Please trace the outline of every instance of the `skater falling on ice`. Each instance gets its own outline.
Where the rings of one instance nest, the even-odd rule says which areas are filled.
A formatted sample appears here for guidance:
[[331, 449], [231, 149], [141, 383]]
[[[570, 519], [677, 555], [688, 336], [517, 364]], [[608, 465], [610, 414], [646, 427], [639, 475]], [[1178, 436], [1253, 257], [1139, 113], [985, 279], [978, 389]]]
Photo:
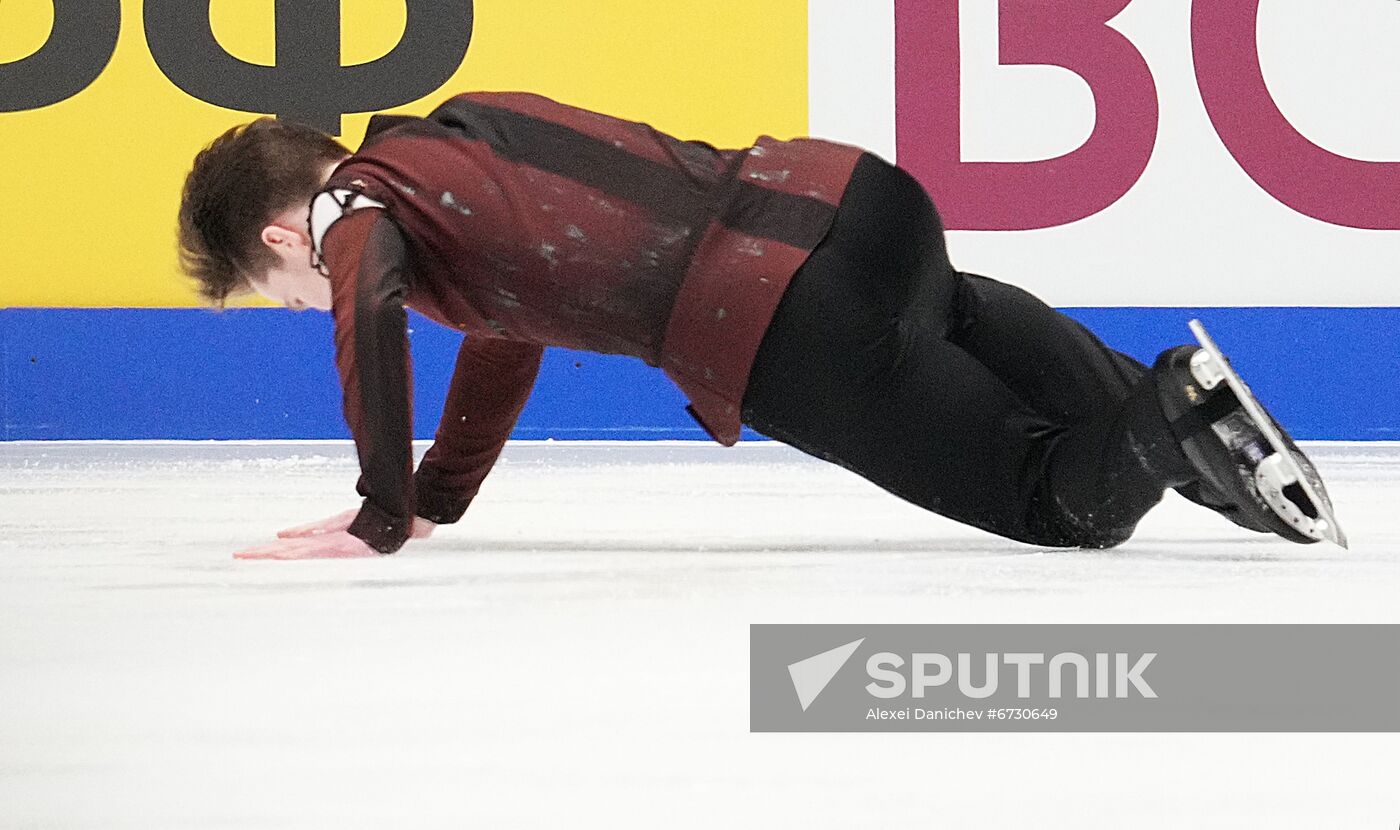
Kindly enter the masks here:
[[[853, 471], [914, 505], [1033, 546], [1107, 548], [1123, 543], [1169, 487], [1249, 528], [1302, 542], [1343, 540], [1314, 469], [1213, 351], [1193, 344], [1168, 350], [1150, 368], [1110, 348], [1080, 325], [1016, 287], [953, 268], [935, 207], [921, 185], [903, 170], [857, 148], [823, 141], [761, 139], [750, 149], [722, 150], [529, 94], [473, 93], [451, 99], [426, 118], [376, 116], [354, 155], [320, 132], [267, 119], [228, 131], [197, 156], [178, 212], [182, 264], [211, 304], [252, 290], [290, 307], [332, 311], [344, 409], [360, 458], [359, 509], [282, 533], [277, 542], [238, 553], [245, 558], [349, 557], [387, 553], [462, 517], [503, 448], [534, 383], [545, 346], [635, 356], [665, 372], [690, 399], [690, 413], [716, 441], [732, 446], [743, 426]], [[412, 465], [407, 307], [465, 334], [435, 442], [415, 472]]]

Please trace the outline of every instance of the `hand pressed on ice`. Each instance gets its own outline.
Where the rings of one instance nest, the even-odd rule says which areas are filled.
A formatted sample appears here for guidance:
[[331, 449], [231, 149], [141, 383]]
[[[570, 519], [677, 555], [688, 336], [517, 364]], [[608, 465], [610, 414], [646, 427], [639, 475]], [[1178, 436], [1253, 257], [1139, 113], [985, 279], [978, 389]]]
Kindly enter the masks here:
[[[278, 539], [292, 539], [313, 537], [331, 533], [336, 533], [348, 529], [359, 512], [357, 508], [353, 508], [322, 520], [283, 530], [278, 533]], [[420, 517], [415, 517], [410, 538], [417, 539], [429, 538], [438, 525]]]
[[[380, 555], [360, 539], [347, 531], [358, 513], [358, 509], [352, 509], [325, 519], [280, 531], [276, 542], [243, 550], [233, 554], [236, 559], [264, 559], [287, 560], [372, 557]], [[410, 538], [421, 539], [429, 537], [437, 525], [420, 517], [415, 517]]]
[[343, 530], [320, 533], [316, 535], [293, 538], [283, 538], [271, 544], [249, 548], [235, 553], [233, 558], [240, 559], [302, 560], [307, 559], [351, 558], [373, 557], [380, 555], [362, 540]]

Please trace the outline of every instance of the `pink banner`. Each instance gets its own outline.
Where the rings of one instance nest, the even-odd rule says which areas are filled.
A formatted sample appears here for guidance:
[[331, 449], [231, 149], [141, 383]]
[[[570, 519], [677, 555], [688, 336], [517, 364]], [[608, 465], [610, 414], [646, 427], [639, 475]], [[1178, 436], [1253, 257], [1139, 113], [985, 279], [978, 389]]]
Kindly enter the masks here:
[[[1151, 71], [1140, 53], [1123, 35], [1106, 25], [1130, 0], [1089, 0], [1053, 4], [1031, 0], [999, 0], [1001, 65], [1045, 65], [1066, 68], [1081, 77], [1092, 91], [1096, 113], [1092, 135], [1078, 148], [1057, 158], [1026, 162], [965, 162], [961, 157], [959, 0], [896, 0], [896, 118], [899, 161], [930, 188], [950, 230], [1024, 230], [1064, 225], [1097, 214], [1125, 195], [1141, 177], [1156, 143], [1159, 114], [1157, 90]], [[1358, 161], [1321, 149], [1298, 133], [1275, 104], [1263, 80], [1255, 34], [1259, 0], [1213, 0], [1193, 4], [1192, 41], [1200, 90], [1215, 130], [1238, 163], [1266, 192], [1296, 211], [1331, 224], [1374, 229], [1400, 229], [1400, 164]]]

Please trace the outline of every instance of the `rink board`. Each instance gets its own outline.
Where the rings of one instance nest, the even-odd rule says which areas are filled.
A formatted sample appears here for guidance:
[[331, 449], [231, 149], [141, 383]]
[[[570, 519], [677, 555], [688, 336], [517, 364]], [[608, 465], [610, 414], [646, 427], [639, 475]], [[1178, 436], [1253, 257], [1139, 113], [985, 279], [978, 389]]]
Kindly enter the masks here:
[[[0, 440], [85, 439], [330, 439], [347, 437], [333, 359], [330, 316], [271, 309], [243, 309], [222, 313], [173, 309], [0, 309]], [[1185, 323], [1194, 316], [1203, 319], [1259, 396], [1301, 440], [1400, 440], [1400, 339], [1400, 308], [1139, 308], [1105, 307], [1066, 310], [1117, 348], [1147, 362], [1163, 348], [1190, 340]], [[684, 411], [685, 398], [660, 372], [634, 359], [549, 349], [533, 395], [513, 436], [519, 439], [706, 439], [704, 433]], [[433, 436], [460, 336], [415, 315], [411, 324], [416, 380], [415, 433], [420, 439]]]
[[[431, 90], [396, 72], [386, 102], [335, 107], [342, 140], [357, 147], [372, 109], [422, 115], [452, 94], [470, 89], [526, 90], [724, 147], [746, 147], [759, 134], [820, 137], [859, 145], [900, 163], [920, 178], [942, 210], [951, 258], [961, 270], [1005, 279], [1082, 318], [1114, 344], [1145, 360], [1167, 345], [1188, 341], [1189, 303], [1221, 305], [1200, 313], [1265, 401], [1303, 439], [1399, 439], [1400, 314], [1400, 216], [1385, 207], [1400, 202], [1400, 82], [1393, 45], [1400, 37], [1400, 3], [981, 3], [974, 0], [771, 0], [701, 4], [480, 1], [419, 4], [414, 18], [473, 8], [471, 37], [449, 24], [437, 32], [467, 51], [409, 50], [415, 70], [434, 65], [443, 81]], [[171, 5], [153, 21], [208, 14], [217, 49], [142, 25], [152, 0], [121, 0], [122, 22], [89, 16], [55, 28], [51, 2], [20, 0], [0, 12], [0, 74], [9, 78], [56, 33], [107, 27], [117, 46], [98, 76], [46, 105], [33, 87], [61, 82], [61, 73], [39, 73], [30, 85], [10, 84], [4, 134], [8, 187], [26, 197], [0, 202], [0, 229], [11, 227], [0, 294], [0, 312], [0, 439], [343, 438], [327, 320], [262, 309], [217, 317], [191, 308], [199, 300], [176, 268], [171, 226], [181, 183], [198, 146], [271, 106], [234, 71], [194, 78], [224, 56], [274, 67], [294, 54], [331, 55], [316, 38], [337, 32], [346, 66], [393, 54], [407, 38], [406, 4], [397, 0], [292, 5], [320, 24], [278, 29], [273, 1]], [[666, 379], [637, 361], [552, 351], [516, 435], [522, 438], [705, 438]], [[417, 435], [432, 434], [456, 336], [419, 322], [414, 337], [418, 366]], [[333, 104], [319, 88], [279, 107], [291, 117]], [[94, 244], [74, 244], [78, 227], [102, 229]], [[184, 71], [155, 55], [184, 54]]]

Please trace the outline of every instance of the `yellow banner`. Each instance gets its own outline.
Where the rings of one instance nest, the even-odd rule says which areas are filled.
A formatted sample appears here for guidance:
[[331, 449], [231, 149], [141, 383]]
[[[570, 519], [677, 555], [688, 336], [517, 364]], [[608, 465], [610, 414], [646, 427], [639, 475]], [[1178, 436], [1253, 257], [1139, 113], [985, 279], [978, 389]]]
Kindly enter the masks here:
[[[444, 98], [465, 90], [525, 90], [626, 118], [648, 121], [665, 132], [727, 146], [747, 146], [758, 132], [790, 137], [807, 132], [807, 0], [676, 0], [340, 0], [337, 22], [334, 0], [303, 0], [300, 21], [278, 20], [271, 0], [159, 0], [159, 8], [204, 11], [219, 51], [198, 81], [216, 88], [221, 78], [215, 58], [276, 67], [279, 43], [308, 42], [340, 26], [340, 62], [349, 68], [393, 54], [407, 34], [409, 5], [474, 12], [467, 54], [446, 82], [419, 98], [386, 111], [423, 115]], [[166, 76], [175, 64], [155, 58], [151, 47], [196, 59], [197, 42], [180, 36], [165, 14], [146, 22], [142, 0], [120, 0], [120, 31], [109, 63], [75, 95], [31, 109], [24, 102], [61, 89], [0, 89], [0, 101], [20, 101], [0, 114], [0, 306], [177, 307], [199, 304], [175, 266], [174, 220], [180, 186], [194, 154], [221, 131], [260, 115], [217, 106], [181, 90], [191, 79]], [[0, 0], [0, 84], [16, 83], [25, 60], [42, 53], [54, 37], [98, 37], [80, 27], [101, 19], [75, 0]], [[343, 141], [354, 148], [362, 137], [369, 115], [350, 113], [342, 119]], [[335, 110], [336, 96], [329, 91], [297, 105]], [[319, 9], [328, 20], [306, 17]], [[68, 50], [90, 57], [92, 48]]]

